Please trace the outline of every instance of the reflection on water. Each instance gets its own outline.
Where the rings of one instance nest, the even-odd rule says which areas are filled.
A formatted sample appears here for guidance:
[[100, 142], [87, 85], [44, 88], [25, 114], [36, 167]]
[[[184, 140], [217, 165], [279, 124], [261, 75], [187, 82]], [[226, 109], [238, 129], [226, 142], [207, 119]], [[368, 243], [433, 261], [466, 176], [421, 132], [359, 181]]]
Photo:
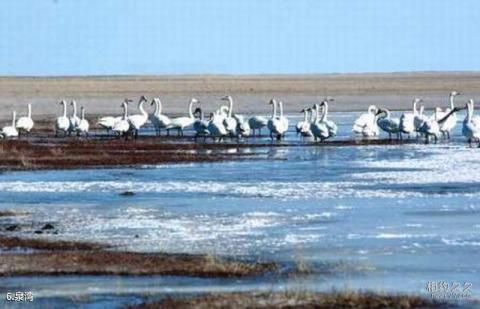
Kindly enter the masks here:
[[[29, 288], [51, 300], [57, 297], [81, 293], [94, 295], [92, 303], [100, 304], [111, 296], [97, 297], [104, 294], [119, 293], [130, 302], [136, 300], [136, 295], [148, 292], [155, 293], [285, 288], [300, 282], [300, 286], [317, 289], [341, 288], [345, 287], [423, 293], [426, 282], [434, 280], [472, 282], [472, 294], [479, 298], [480, 197], [480, 153], [478, 149], [467, 148], [456, 131], [454, 142], [450, 144], [387, 146], [255, 148], [244, 150], [270, 159], [235, 162], [189, 164], [146, 167], [138, 169], [28, 172], [5, 173], [0, 175], [0, 209], [23, 209], [35, 211], [29, 219], [39, 222], [56, 222], [60, 233], [55, 237], [112, 242], [127, 250], [202, 253], [212, 253], [246, 258], [276, 260], [290, 266], [300, 262], [311, 266], [312, 273], [293, 284], [288, 276], [277, 278], [267, 277], [236, 280], [213, 280], [163, 277], [159, 278], [103, 278], [94, 282], [87, 278], [1, 278], [0, 286]], [[136, 195], [128, 197], [119, 195], [124, 191], [134, 191]], [[349, 135], [346, 120], [340, 134]], [[20, 218], [8, 218], [12, 223]]]

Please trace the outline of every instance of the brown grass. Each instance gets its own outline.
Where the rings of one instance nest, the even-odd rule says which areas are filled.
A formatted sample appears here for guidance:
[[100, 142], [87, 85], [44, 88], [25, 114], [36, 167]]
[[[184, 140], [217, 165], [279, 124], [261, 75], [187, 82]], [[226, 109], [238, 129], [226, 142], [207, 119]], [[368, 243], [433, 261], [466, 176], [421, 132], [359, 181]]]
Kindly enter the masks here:
[[30, 214], [31, 213], [26, 211], [10, 210], [3, 210], [5, 211], [0, 211], [0, 217], [9, 217], [18, 216], [22, 216]]
[[20, 254], [12, 253], [0, 255], [0, 276], [25, 275], [154, 275], [174, 275], [208, 277], [237, 277], [257, 275], [277, 269], [274, 263], [251, 263], [218, 259], [213, 260], [204, 255], [169, 254], [159, 253], [151, 254], [127, 252], [103, 251], [58, 251], [56, 252], [43, 252], [27, 254]]
[[385, 294], [381, 293], [363, 292], [333, 292], [327, 293], [323, 292], [319, 293], [302, 291], [288, 291], [286, 292], [258, 293], [254, 292], [246, 293], [233, 293], [215, 294], [190, 298], [168, 298], [162, 301], [142, 304], [130, 307], [132, 309], [177, 308], [313, 308], [324, 309], [345, 308], [366, 309], [389, 308], [400, 308], [404, 309], [417, 308], [437, 308], [441, 307], [446, 308], [445, 304], [437, 302], [417, 296]]
[[[0, 248], [9, 249], [20, 248], [25, 249], [46, 250], [50, 251], [59, 250], [67, 250], [71, 251], [86, 250], [99, 250], [107, 248], [108, 246], [96, 243], [85, 242], [63, 241], [52, 241], [48, 240], [31, 238], [9, 237], [0, 235]], [[0, 258], [1, 261], [1, 255]]]
[[285, 147], [290, 145], [309, 147], [335, 146], [376, 145], [396, 145], [410, 142], [411, 141], [365, 140], [329, 141], [322, 143], [272, 143], [268, 142], [262, 143], [195, 143], [185, 138], [167, 137], [142, 137], [135, 141], [130, 141], [94, 138], [87, 140], [81, 140], [74, 138], [56, 138], [43, 134], [33, 135], [29, 140], [9, 140], [0, 142], [0, 146], [3, 151], [0, 157], [0, 169], [17, 170], [66, 169], [74, 169], [88, 167], [104, 168], [120, 166], [133, 166], [155, 164], [198, 162], [211, 162], [225, 160], [234, 160], [251, 158], [255, 154], [238, 152], [228, 153], [228, 150], [236, 150], [244, 148], [279, 147]]

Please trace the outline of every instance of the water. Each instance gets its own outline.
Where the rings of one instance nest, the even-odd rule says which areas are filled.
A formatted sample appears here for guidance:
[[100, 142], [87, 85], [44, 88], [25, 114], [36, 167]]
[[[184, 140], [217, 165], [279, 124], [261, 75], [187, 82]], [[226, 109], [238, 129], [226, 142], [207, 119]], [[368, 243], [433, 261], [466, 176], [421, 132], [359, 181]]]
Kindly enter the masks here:
[[[314, 272], [307, 276], [288, 276], [239, 279], [206, 279], [174, 277], [80, 277], [0, 278], [0, 284], [5, 292], [17, 289], [33, 290], [43, 305], [63, 307], [79, 302], [94, 307], [138, 302], [146, 293], [152, 297], [170, 293], [185, 293], [244, 290], [305, 288], [321, 290], [353, 288], [412, 293], [427, 295], [425, 285], [430, 281], [468, 282], [473, 285], [471, 292], [473, 297], [480, 298], [480, 190], [480, 149], [468, 148], [460, 135], [460, 122], [452, 142], [433, 145], [416, 144], [393, 146], [313, 147], [293, 147], [252, 149], [258, 160], [233, 162], [149, 166], [135, 169], [23, 172], [4, 173], [0, 175], [0, 209], [22, 209], [34, 211], [33, 219], [37, 222], [58, 222], [59, 233], [56, 237], [114, 243], [121, 249], [145, 252], [159, 251], [166, 252], [209, 253], [249, 259], [274, 260], [286, 265], [307, 264]], [[339, 114], [332, 117], [340, 124], [339, 138], [348, 138], [352, 114]], [[120, 195], [124, 191], [134, 191], [135, 195], [128, 198]]]

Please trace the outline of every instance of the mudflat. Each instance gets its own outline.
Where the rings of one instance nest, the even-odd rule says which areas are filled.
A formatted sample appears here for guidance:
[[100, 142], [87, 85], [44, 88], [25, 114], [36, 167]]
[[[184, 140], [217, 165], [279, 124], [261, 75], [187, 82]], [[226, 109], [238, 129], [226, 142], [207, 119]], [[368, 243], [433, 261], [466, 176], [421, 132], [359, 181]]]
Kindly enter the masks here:
[[[286, 112], [295, 112], [327, 96], [333, 96], [336, 100], [331, 106], [332, 111], [352, 111], [365, 110], [369, 104], [374, 104], [394, 110], [402, 110], [410, 108], [413, 96], [423, 97], [426, 108], [447, 105], [449, 92], [453, 90], [460, 91], [464, 96], [458, 98], [457, 103], [480, 96], [480, 72], [418, 72], [411, 73], [326, 74], [320, 75], [245, 75], [241, 76], [227, 75], [146, 76], [27, 77], [0, 77], [0, 119], [7, 122], [11, 115], [13, 108], [21, 115], [26, 113], [26, 103], [32, 103], [34, 120], [53, 120], [54, 115], [61, 115], [61, 107], [57, 104], [61, 99], [70, 100], [74, 99], [80, 104], [86, 107], [88, 119], [100, 115], [120, 115], [122, 111], [121, 104], [124, 98], [138, 99], [143, 94], [149, 98], [160, 97], [163, 103], [163, 112], [169, 115], [187, 114], [187, 104], [192, 96], [199, 99], [206, 113], [213, 111], [223, 104], [219, 97], [229, 94], [233, 96], [235, 102], [234, 111], [240, 113], [270, 114], [270, 108], [267, 104], [268, 100], [273, 97], [283, 101]], [[136, 103], [131, 108], [136, 111]]]

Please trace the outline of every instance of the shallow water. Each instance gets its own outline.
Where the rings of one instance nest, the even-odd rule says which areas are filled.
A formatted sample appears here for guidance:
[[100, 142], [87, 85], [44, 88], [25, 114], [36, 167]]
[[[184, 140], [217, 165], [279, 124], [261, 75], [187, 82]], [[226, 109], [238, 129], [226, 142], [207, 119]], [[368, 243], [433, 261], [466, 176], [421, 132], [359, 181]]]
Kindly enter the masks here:
[[[430, 281], [471, 282], [471, 296], [480, 298], [480, 173], [480, 149], [468, 148], [460, 134], [460, 122], [452, 142], [433, 145], [418, 144], [391, 146], [297, 147], [251, 149], [258, 160], [234, 162], [149, 166], [135, 169], [23, 172], [4, 173], [0, 175], [0, 209], [23, 209], [35, 211], [34, 219], [39, 222], [58, 222], [59, 233], [56, 237], [114, 243], [127, 250], [199, 253], [211, 253], [248, 259], [275, 260], [289, 265], [301, 263], [310, 267], [314, 272], [307, 276], [289, 276], [240, 279], [197, 279], [173, 277], [129, 278], [104, 276], [99, 279], [73, 277], [57, 278], [0, 278], [0, 285], [6, 291], [18, 289], [32, 290], [42, 303], [62, 307], [77, 301], [95, 307], [139, 301], [142, 294], [188, 293], [229, 290], [304, 288], [327, 290], [333, 288], [354, 288], [413, 293], [428, 295], [425, 286]], [[351, 137], [352, 114], [339, 113], [332, 116], [340, 126], [339, 138]], [[118, 193], [132, 190], [136, 195], [125, 198]], [[296, 140], [295, 134], [289, 134], [286, 139]]]

